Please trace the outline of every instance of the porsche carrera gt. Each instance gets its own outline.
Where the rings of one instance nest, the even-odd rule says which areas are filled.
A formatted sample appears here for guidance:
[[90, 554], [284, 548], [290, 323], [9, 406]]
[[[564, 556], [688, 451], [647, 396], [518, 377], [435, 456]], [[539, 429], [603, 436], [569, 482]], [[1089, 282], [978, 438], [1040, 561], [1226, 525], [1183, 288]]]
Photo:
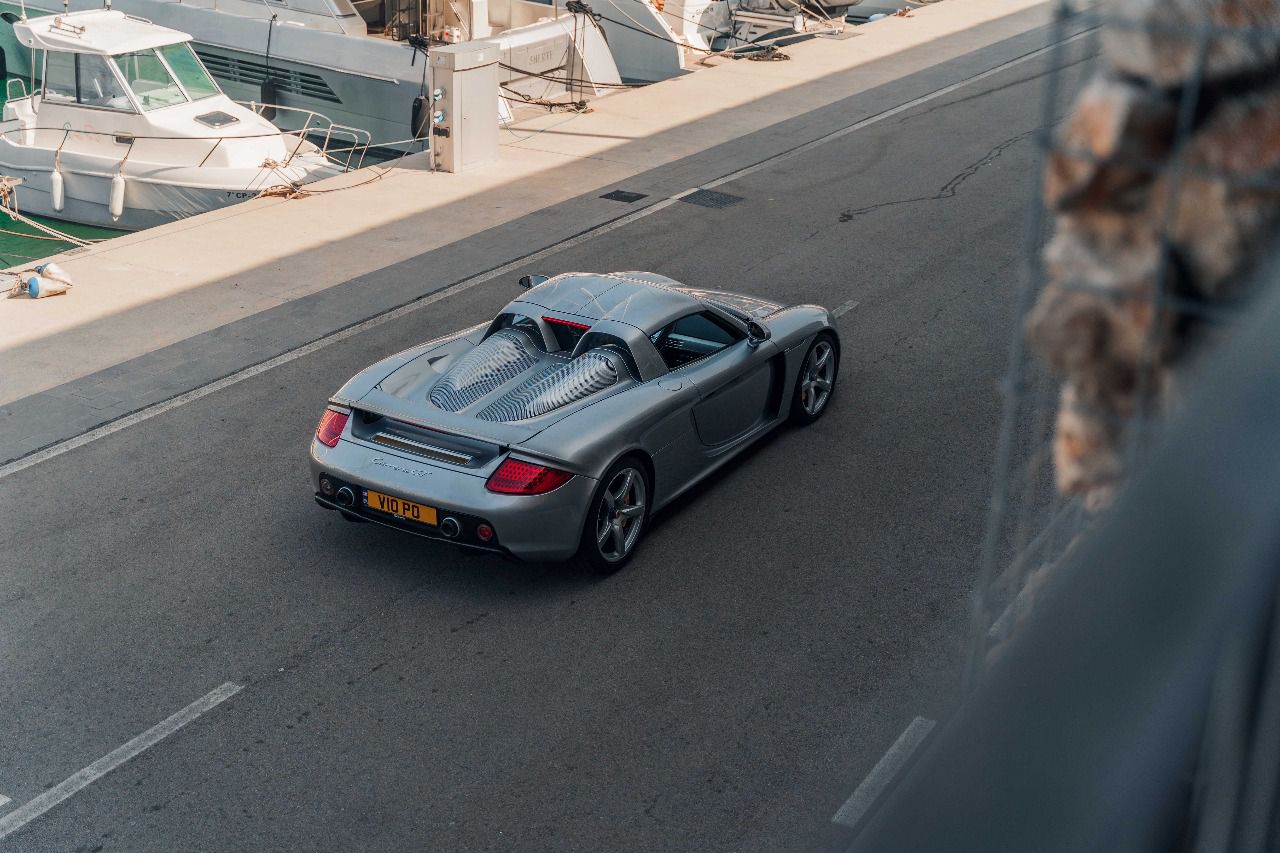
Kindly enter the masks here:
[[360, 372], [330, 398], [311, 444], [310, 462], [316, 502], [350, 520], [374, 522], [418, 535], [528, 560], [555, 561], [578, 556], [599, 572], [612, 573], [632, 559], [653, 512], [690, 489], [761, 436], [785, 422], [811, 424], [829, 408], [839, 371], [840, 342], [831, 313], [815, 305], [786, 306], [750, 296], [690, 287], [652, 272], [525, 276], [520, 283], [528, 289], [490, 320], [381, 360]]

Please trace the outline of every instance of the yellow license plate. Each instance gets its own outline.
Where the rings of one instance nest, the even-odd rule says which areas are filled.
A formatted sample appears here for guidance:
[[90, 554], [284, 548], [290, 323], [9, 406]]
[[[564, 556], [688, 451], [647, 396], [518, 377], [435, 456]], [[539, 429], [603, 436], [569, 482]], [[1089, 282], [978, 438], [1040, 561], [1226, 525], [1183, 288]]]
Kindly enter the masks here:
[[392, 515], [398, 518], [431, 525], [437, 525], [437, 512], [435, 508], [378, 492], [371, 489], [366, 492], [366, 505], [371, 509]]

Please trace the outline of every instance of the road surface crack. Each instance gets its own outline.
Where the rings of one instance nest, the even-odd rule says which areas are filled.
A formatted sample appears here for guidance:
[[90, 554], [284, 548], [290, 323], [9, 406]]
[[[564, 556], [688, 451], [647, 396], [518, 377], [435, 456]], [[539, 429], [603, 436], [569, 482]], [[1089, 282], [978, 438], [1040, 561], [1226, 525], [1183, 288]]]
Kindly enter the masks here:
[[1034, 128], [1008, 139], [991, 149], [979, 159], [946, 182], [938, 191], [931, 195], [891, 201], [842, 211], [837, 220], [842, 223], [848, 222], [856, 217], [885, 208], [906, 204], [947, 199], [956, 196], [960, 187], [967, 181], [998, 158], [1009, 148], [1037, 132]]

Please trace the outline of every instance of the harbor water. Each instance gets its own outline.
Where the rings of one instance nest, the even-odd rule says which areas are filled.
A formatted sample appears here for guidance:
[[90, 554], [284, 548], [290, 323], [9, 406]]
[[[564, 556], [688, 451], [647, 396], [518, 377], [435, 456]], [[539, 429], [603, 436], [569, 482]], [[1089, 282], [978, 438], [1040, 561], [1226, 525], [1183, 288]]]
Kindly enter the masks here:
[[[13, 267], [30, 265], [36, 261], [74, 248], [76, 244], [54, 238], [41, 232], [24, 222], [12, 220], [5, 213], [0, 213], [0, 267]], [[91, 241], [108, 239], [125, 233], [120, 231], [59, 221], [42, 217], [31, 217], [37, 221], [57, 231], [85, 240]], [[21, 186], [17, 191], [18, 203], [21, 210]]]

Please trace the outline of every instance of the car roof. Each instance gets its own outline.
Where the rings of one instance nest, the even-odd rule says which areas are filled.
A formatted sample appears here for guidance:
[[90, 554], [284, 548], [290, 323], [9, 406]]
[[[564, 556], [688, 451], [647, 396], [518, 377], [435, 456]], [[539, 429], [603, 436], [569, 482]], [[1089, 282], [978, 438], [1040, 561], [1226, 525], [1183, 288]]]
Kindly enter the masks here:
[[628, 324], [650, 334], [682, 316], [706, 307], [704, 302], [682, 289], [679, 283], [667, 277], [650, 272], [631, 271], [611, 273], [592, 273], [572, 272], [558, 275], [533, 288], [512, 303], [507, 310], [521, 312], [521, 306], [535, 306], [543, 311], [581, 318], [593, 326], [597, 321], [610, 320]]

